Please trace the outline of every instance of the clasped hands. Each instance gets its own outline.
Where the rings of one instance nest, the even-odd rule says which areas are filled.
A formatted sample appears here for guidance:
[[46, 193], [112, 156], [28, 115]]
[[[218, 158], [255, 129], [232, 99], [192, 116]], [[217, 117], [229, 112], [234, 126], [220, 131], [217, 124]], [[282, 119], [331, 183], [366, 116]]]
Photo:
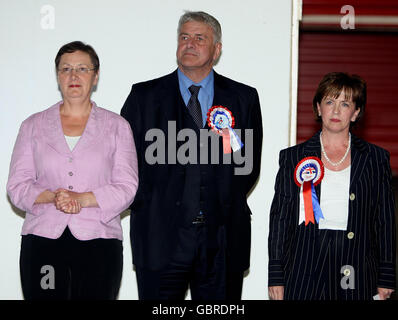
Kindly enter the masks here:
[[54, 191], [46, 190], [41, 193], [37, 198], [33, 204], [54, 203], [56, 208], [56, 209], [68, 214], [75, 214], [80, 212], [82, 208], [95, 207], [100, 207], [93, 192], [81, 192], [83, 193], [74, 192], [64, 189], [60, 188]]
[[65, 213], [71, 214], [75, 214], [80, 212], [83, 205], [81, 200], [82, 200], [79, 193], [70, 191], [65, 189], [58, 189], [54, 191], [55, 196], [54, 199], [54, 203], [57, 209]]

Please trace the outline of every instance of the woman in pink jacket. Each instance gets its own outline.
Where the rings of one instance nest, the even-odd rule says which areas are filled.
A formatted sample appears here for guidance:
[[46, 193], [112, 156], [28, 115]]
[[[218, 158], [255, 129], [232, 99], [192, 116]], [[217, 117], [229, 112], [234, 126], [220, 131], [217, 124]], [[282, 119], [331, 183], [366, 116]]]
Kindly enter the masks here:
[[22, 287], [25, 299], [116, 299], [120, 285], [123, 263], [122, 233], [120, 215], [133, 201], [138, 185], [136, 150], [130, 126], [121, 116], [99, 107], [90, 99], [93, 88], [97, 84], [99, 75], [99, 60], [94, 48], [76, 40], [61, 47], [55, 59], [58, 84], [61, 91], [63, 100], [43, 111], [32, 115], [22, 123], [12, 155], [7, 191], [13, 204], [27, 213], [22, 229], [22, 238], [20, 258], [20, 267]]

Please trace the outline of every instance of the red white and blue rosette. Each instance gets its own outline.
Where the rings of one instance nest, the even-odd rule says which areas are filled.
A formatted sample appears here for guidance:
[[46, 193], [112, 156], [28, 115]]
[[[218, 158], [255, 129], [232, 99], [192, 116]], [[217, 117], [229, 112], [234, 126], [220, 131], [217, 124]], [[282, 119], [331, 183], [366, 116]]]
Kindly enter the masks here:
[[295, 182], [299, 187], [303, 186], [304, 212], [305, 210], [305, 226], [310, 222], [314, 224], [314, 217], [318, 224], [321, 218], [324, 218], [320, 206], [319, 201], [316, 194], [314, 186], [318, 185], [322, 180], [324, 176], [324, 167], [322, 161], [317, 157], [306, 157], [299, 162], [296, 167], [294, 173], [294, 178]]
[[231, 153], [231, 147], [234, 152], [242, 148], [243, 144], [239, 137], [233, 129], [235, 125], [235, 120], [233, 116], [231, 111], [227, 108], [223, 106], [214, 106], [209, 109], [207, 116], [207, 120], [209, 127], [222, 136], [223, 140], [223, 147], [224, 153]]

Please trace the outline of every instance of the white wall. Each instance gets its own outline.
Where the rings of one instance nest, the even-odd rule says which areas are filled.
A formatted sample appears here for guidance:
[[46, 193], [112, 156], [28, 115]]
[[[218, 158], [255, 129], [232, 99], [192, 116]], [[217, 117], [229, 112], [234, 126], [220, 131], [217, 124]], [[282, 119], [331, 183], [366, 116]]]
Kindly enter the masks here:
[[[1, 145], [0, 172], [0, 210], [1, 214], [0, 231], [0, 299], [22, 299], [19, 275], [19, 261], [20, 233], [23, 222], [23, 213], [12, 207], [7, 197], [5, 189], [12, 150], [21, 122], [31, 114], [43, 110], [61, 99], [57, 86], [53, 61], [58, 50], [63, 44], [75, 40], [81, 40], [93, 46], [99, 55], [101, 66], [100, 83], [92, 98], [98, 105], [119, 113], [133, 83], [161, 76], [176, 69], [176, 31], [178, 19], [184, 10], [203, 10], [213, 15], [220, 21], [223, 31], [223, 54], [215, 70], [226, 76], [257, 88], [260, 98], [263, 117], [264, 137], [261, 175], [257, 186], [249, 198], [249, 204], [252, 210], [252, 236], [251, 269], [244, 282], [243, 299], [267, 299], [267, 267], [268, 259], [267, 246], [269, 210], [273, 194], [274, 181], [278, 167], [278, 152], [288, 144], [289, 116], [291, 1], [237, 0], [202, 0], [199, 8], [197, 1], [185, 0], [148, 0], [144, 1], [134, 0], [45, 0], [0, 0], [0, 59], [1, 63], [0, 80], [0, 137]], [[136, 281], [131, 262], [131, 249], [129, 241], [129, 216], [122, 220], [124, 231], [124, 269], [119, 299], [137, 299]], [[45, 4], [54, 9], [54, 21], [46, 10]]]

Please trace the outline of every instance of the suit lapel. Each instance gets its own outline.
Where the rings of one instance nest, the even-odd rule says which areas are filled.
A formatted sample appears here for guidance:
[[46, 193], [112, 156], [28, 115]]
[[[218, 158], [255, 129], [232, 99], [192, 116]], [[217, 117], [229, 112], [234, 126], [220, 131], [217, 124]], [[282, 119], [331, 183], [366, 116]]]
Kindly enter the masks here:
[[[320, 131], [318, 131], [313, 137], [308, 140], [303, 149], [303, 153], [302, 157], [297, 160], [300, 161], [304, 158], [307, 157], [317, 157], [321, 160], [321, 156], [320, 135]], [[320, 192], [321, 184], [318, 184], [315, 188], [316, 193], [319, 200], [320, 202]]]
[[[236, 93], [224, 79], [224, 77], [220, 75], [214, 71], [214, 96], [212, 106], [222, 106], [229, 109], [235, 119], [235, 125], [234, 129], [242, 129], [241, 119], [242, 115], [239, 111], [239, 100], [236, 96]], [[218, 183], [219, 195], [221, 203], [231, 203], [232, 200], [229, 193], [231, 189], [235, 187], [233, 184], [233, 178], [234, 162], [232, 159], [233, 155], [232, 153], [225, 155], [223, 151], [223, 140], [220, 135], [218, 138], [219, 150], [218, 148], [219, 156], [219, 160], [222, 165], [218, 166], [216, 172]], [[206, 129], [211, 130], [206, 120]], [[245, 143], [243, 137], [241, 137], [243, 143]], [[230, 160], [231, 165], [227, 164]], [[232, 158], [228, 160], [229, 156]]]
[[86, 149], [91, 145], [97, 142], [100, 135], [104, 128], [105, 114], [99, 110], [95, 103], [92, 100], [92, 109], [84, 131], [72, 153], [67, 143], [62, 128], [59, 108], [63, 101], [60, 101], [45, 112], [43, 128], [47, 143], [60, 154], [69, 155], [80, 152], [82, 150]]
[[352, 135], [351, 140], [351, 164], [350, 185], [350, 189], [358, 182], [368, 161], [368, 157], [369, 153], [367, 152], [368, 148], [365, 142], [354, 135]]
[[183, 117], [183, 113], [184, 109], [181, 107], [185, 106], [184, 102], [181, 95], [179, 87], [177, 70], [167, 76], [164, 80], [158, 96], [156, 105], [155, 109], [161, 108], [160, 112], [164, 117], [166, 121], [166, 130], [168, 121], [175, 121], [177, 128], [177, 132], [182, 129]]
[[[237, 114], [236, 103], [237, 99], [235, 98], [235, 94], [227, 85], [221, 76], [213, 70], [214, 74], [214, 96], [212, 106], [223, 106], [228, 108], [232, 113], [236, 121], [240, 115]], [[207, 122], [206, 120], [206, 127], [209, 128]], [[235, 127], [239, 130], [241, 128]]]
[[99, 141], [100, 141], [100, 137], [105, 127], [105, 120], [106, 114], [102, 111], [96, 106], [95, 102], [91, 101], [92, 103], [92, 107], [89, 118], [86, 124], [86, 126], [81, 137], [75, 147], [72, 153], [79, 153], [88, 148]]
[[308, 140], [305, 145], [303, 151], [303, 157], [306, 157], [315, 156], [319, 158], [321, 158], [321, 154], [320, 137], [320, 131], [318, 131], [315, 135]]
[[[349, 195], [358, 190], [356, 186], [360, 181], [364, 169], [367, 165], [369, 156], [368, 147], [366, 143], [352, 134], [351, 137], [351, 165]], [[356, 208], [356, 201], [351, 204], [350, 200], [348, 220], [347, 226], [347, 230], [354, 230], [355, 222], [357, 218], [355, 215], [360, 214]]]
[[56, 104], [48, 109], [44, 114], [44, 119], [43, 126], [44, 136], [48, 145], [49, 145], [60, 154], [68, 155], [72, 154], [66, 142], [62, 128], [59, 109], [63, 101], [61, 101]]

